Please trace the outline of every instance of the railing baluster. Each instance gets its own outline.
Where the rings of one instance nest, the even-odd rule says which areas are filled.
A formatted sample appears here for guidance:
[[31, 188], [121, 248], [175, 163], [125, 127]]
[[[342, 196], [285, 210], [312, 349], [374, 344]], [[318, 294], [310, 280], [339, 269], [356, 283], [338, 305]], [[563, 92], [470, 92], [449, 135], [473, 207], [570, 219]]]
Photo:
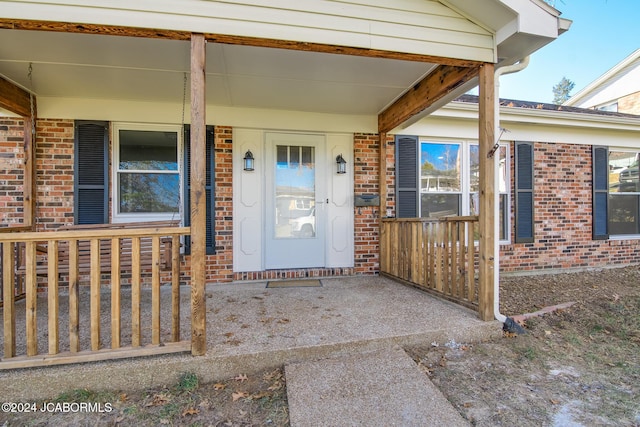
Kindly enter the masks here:
[[58, 270], [58, 240], [53, 240], [48, 242], [47, 250], [48, 268], [48, 321], [49, 343], [49, 354], [52, 355], [59, 353], [59, 313]]
[[36, 241], [30, 241], [26, 243], [25, 253], [26, 261], [26, 271], [25, 275], [26, 287], [26, 324], [27, 346], [27, 356], [33, 356], [38, 353], [37, 336], [37, 287], [36, 264]]
[[160, 325], [160, 241], [159, 236], [153, 236], [152, 239], [152, 344], [160, 344], [160, 334], [161, 330]]
[[458, 283], [458, 244], [459, 226], [459, 222], [448, 222], [451, 229], [451, 252], [450, 256], [451, 262], [451, 295], [457, 297], [459, 296]]
[[91, 347], [92, 351], [96, 351], [100, 349], [100, 287], [100, 239], [94, 238], [90, 240], [90, 317], [91, 339]]
[[4, 336], [4, 358], [10, 358], [16, 356], [16, 324], [15, 313], [14, 290], [14, 284], [15, 276], [14, 272], [15, 264], [15, 257], [14, 246], [18, 245], [13, 242], [3, 242], [2, 248], [3, 288], [3, 314]]
[[180, 247], [179, 236], [173, 234], [172, 239], [171, 267], [172, 275], [172, 341], [176, 342], [180, 341]]
[[461, 279], [460, 277], [461, 285], [461, 298], [467, 300], [467, 293], [466, 288], [467, 278], [469, 274], [468, 263], [468, 247], [467, 243], [469, 230], [473, 223], [469, 221], [462, 224], [462, 228], [460, 240], [461, 246], [460, 252], [461, 260]]
[[132, 347], [139, 347], [141, 344], [141, 317], [140, 310], [141, 300], [140, 279], [141, 275], [140, 248], [140, 237], [132, 237], [132, 270], [131, 283], [132, 327]]
[[475, 295], [475, 235], [474, 237], [475, 230], [475, 226], [476, 222], [472, 222], [474, 223], [469, 223], [468, 230], [467, 257], [467, 263], [468, 267], [467, 272], [467, 280], [468, 292], [467, 296], [468, 300], [472, 302], [476, 302]]
[[412, 271], [412, 281], [419, 284], [421, 251], [420, 250], [419, 243], [420, 221], [415, 221], [411, 223], [412, 233], [412, 259], [411, 263]]
[[113, 237], [111, 240], [111, 337], [111, 348], [116, 349], [120, 347], [121, 333], [121, 275], [120, 241], [120, 237]]
[[69, 324], [70, 346], [70, 352], [75, 353], [80, 351], [79, 316], [79, 290], [78, 241], [74, 239], [68, 241], [69, 247]]

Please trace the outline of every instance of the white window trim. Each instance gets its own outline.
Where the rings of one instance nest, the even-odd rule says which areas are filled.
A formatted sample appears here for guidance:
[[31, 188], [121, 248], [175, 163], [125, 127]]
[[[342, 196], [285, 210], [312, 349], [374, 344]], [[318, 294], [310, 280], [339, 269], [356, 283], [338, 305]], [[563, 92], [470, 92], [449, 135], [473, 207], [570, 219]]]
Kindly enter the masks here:
[[[111, 197], [112, 223], [140, 222], [151, 221], [182, 220], [184, 179], [183, 172], [183, 133], [181, 125], [151, 124], [122, 122], [112, 123], [112, 127], [111, 180]], [[179, 182], [179, 201], [178, 212], [172, 213], [120, 213], [118, 208], [119, 206], [118, 183], [119, 163], [119, 134], [120, 130], [133, 130], [175, 132], [177, 135], [177, 154]]]

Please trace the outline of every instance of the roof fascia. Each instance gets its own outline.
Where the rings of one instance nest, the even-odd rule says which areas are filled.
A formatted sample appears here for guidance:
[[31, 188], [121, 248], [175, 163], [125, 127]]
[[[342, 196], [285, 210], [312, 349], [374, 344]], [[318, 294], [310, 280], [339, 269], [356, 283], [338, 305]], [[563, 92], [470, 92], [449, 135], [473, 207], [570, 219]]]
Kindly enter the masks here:
[[[627, 130], [640, 131], [640, 119], [633, 117], [617, 117], [561, 111], [553, 111], [500, 106], [500, 115], [501, 121], [543, 125], [565, 126], [622, 130]], [[432, 114], [435, 116], [464, 119], [477, 119], [478, 115], [478, 108], [477, 104], [465, 102], [458, 102], [454, 101]]]

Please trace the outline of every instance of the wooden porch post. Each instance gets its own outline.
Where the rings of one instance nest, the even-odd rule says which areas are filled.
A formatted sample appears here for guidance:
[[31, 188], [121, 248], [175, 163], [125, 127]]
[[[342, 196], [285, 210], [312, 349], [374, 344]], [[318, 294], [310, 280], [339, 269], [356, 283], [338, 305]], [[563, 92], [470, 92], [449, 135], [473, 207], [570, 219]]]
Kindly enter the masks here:
[[[23, 216], [24, 226], [29, 227], [35, 227], [36, 192], [36, 179], [35, 156], [35, 135], [33, 131], [35, 128], [35, 106], [34, 108], [34, 116], [24, 117], [24, 174]], [[35, 98], [33, 102], [35, 103]]]
[[481, 66], [479, 70], [479, 181], [480, 189], [479, 216], [479, 315], [482, 320], [489, 321], [494, 319], [494, 286], [495, 234], [494, 225], [495, 203], [495, 158], [499, 154], [491, 151], [495, 143], [495, 98], [494, 65], [489, 62]]
[[206, 260], [206, 193], [205, 189], [206, 171], [206, 143], [205, 64], [205, 39], [203, 34], [192, 34], [191, 39], [191, 150], [191, 207], [191, 302], [192, 324], [191, 351], [194, 356], [206, 354], [205, 264]]
[[23, 89], [5, 79], [0, 76], [0, 107], [8, 110], [21, 116], [24, 120], [23, 131], [24, 139], [23, 146], [25, 159], [24, 160], [24, 168], [23, 225], [26, 227], [31, 227], [35, 225], [35, 201], [36, 195], [35, 152], [35, 121], [37, 116], [36, 97]]

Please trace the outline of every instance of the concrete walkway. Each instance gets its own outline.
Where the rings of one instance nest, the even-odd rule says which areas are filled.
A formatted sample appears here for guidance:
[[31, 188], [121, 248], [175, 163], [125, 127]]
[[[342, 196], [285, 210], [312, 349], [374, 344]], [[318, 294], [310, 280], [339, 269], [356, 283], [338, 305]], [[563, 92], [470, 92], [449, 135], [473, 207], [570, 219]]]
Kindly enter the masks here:
[[404, 426], [443, 426], [452, 427], [469, 425], [405, 352], [401, 348], [395, 347], [368, 353], [290, 364], [285, 367], [290, 418], [292, 427], [364, 426], [371, 427]]
[[[118, 390], [137, 390], [175, 383], [183, 372], [195, 373], [204, 382], [227, 379], [241, 373], [251, 373], [286, 365], [294, 425], [313, 425], [313, 418], [304, 424], [308, 413], [328, 412], [306, 395], [317, 393], [324, 381], [342, 385], [345, 408], [351, 407], [353, 416], [357, 413], [373, 415], [375, 411], [400, 410], [404, 407], [396, 402], [386, 409], [380, 404], [407, 393], [389, 387], [393, 383], [402, 389], [409, 387], [416, 391], [406, 396], [407, 417], [425, 417], [422, 406], [442, 400], [425, 375], [419, 372], [409, 357], [401, 354], [398, 348], [435, 342], [441, 345], [453, 340], [460, 343], [481, 341], [502, 334], [499, 322], [482, 322], [474, 312], [383, 277], [359, 276], [342, 278], [322, 279], [322, 287], [266, 288], [266, 282], [208, 285], [207, 290], [207, 355], [199, 357], [180, 354], [0, 372], [0, 389], [5, 400], [38, 399], [57, 395], [64, 391], [80, 388]], [[38, 303], [39, 343], [46, 349], [46, 295]], [[101, 302], [104, 311], [102, 341], [104, 347], [109, 347], [109, 289], [105, 289]], [[183, 337], [189, 337], [189, 287], [183, 290]], [[170, 313], [162, 312], [162, 340], [170, 336]], [[162, 286], [162, 308], [170, 307], [170, 288]], [[345, 425], [375, 425], [375, 420], [354, 418]], [[392, 421], [399, 414], [389, 411], [381, 420], [382, 425], [393, 425]], [[446, 414], [446, 404], [437, 403], [428, 413]], [[150, 313], [143, 312], [143, 328], [150, 334]], [[337, 363], [344, 367], [339, 378], [319, 374], [333, 375]], [[18, 315], [18, 331], [24, 331], [24, 316]], [[129, 319], [123, 318], [123, 331], [130, 330]], [[338, 410], [338, 403], [325, 398], [328, 405]], [[61, 298], [60, 315], [68, 313]], [[124, 288], [122, 298], [126, 306], [128, 288]], [[66, 330], [65, 319], [61, 319], [61, 331]], [[319, 381], [317, 386], [308, 382], [312, 377]], [[368, 388], [374, 395], [361, 393]], [[456, 425], [448, 422], [433, 425]], [[376, 381], [384, 386], [375, 388]], [[88, 308], [88, 299], [82, 307]]]

